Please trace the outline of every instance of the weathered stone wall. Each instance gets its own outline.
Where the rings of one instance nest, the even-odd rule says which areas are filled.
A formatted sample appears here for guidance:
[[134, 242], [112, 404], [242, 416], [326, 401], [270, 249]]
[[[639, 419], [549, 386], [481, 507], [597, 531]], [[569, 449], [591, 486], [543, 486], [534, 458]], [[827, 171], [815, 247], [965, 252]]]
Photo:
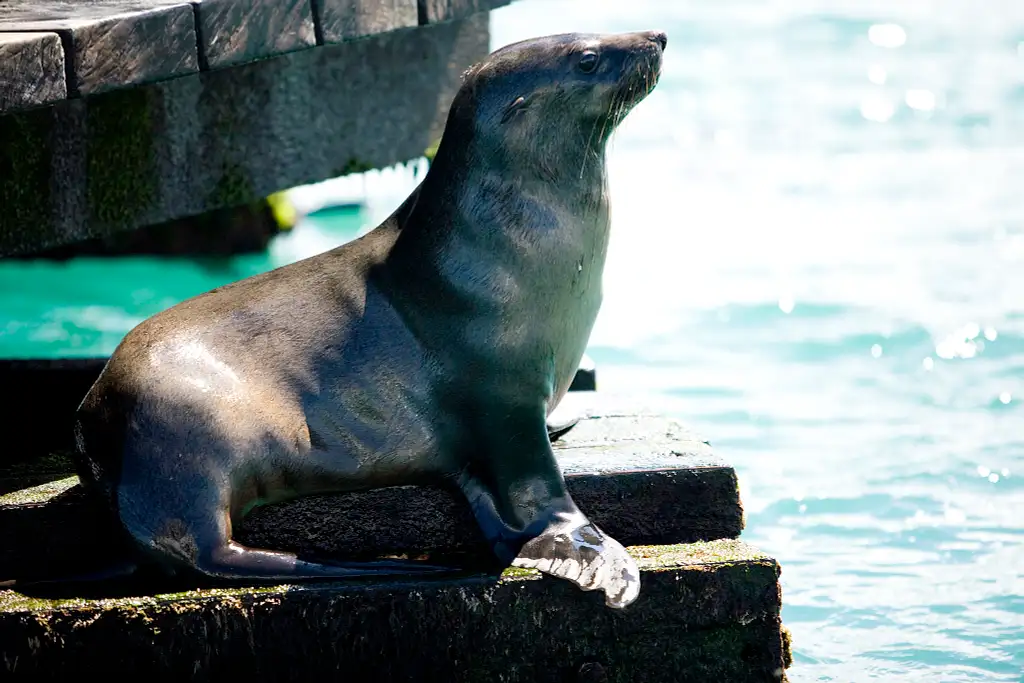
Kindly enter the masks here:
[[437, 141], [462, 72], [489, 52], [488, 11], [470, 11], [502, 3], [425, 3], [425, 15], [441, 22], [405, 28], [331, 45], [295, 51], [233, 67], [210, 70], [0, 116], [0, 256], [25, 253], [258, 200], [279, 190], [348, 173], [393, 165], [420, 157]]

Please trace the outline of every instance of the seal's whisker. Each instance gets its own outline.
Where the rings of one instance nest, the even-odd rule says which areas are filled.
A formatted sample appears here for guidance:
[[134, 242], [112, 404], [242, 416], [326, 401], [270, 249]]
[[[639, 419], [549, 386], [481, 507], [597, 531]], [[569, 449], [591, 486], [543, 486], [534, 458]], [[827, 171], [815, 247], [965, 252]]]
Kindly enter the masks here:
[[617, 123], [620, 119], [621, 114], [625, 107], [629, 91], [627, 88], [626, 90], [620, 91], [613, 100], [614, 111], [611, 115], [611, 119]]
[[[601, 128], [598, 137], [599, 142], [604, 139], [604, 135], [609, 121], [617, 118], [617, 102], [620, 98], [620, 92], [615, 92], [609, 103], [604, 116], [600, 117]], [[598, 151], [591, 148], [591, 143], [593, 139], [593, 134], [597, 130], [598, 120], [595, 120], [585, 149], [579, 177], [582, 179], [584, 175], [587, 161], [592, 151], [596, 157], [599, 155]]]

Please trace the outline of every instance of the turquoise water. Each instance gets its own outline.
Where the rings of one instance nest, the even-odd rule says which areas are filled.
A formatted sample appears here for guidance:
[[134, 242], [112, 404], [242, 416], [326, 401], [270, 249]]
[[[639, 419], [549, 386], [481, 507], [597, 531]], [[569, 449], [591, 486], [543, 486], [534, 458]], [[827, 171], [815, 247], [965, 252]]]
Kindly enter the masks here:
[[[1024, 201], [1024, 5], [1007, 0], [795, 1], [524, 0], [494, 14], [494, 46], [532, 35], [570, 30], [610, 31], [662, 27], [670, 33], [663, 80], [617, 134], [610, 156], [615, 230], [606, 277], [606, 301], [588, 352], [598, 365], [602, 390], [655, 391], [664, 407], [692, 424], [738, 467], [747, 514], [745, 539], [776, 555], [783, 565], [784, 618], [796, 641], [793, 681], [1022, 681], [1024, 668]], [[391, 210], [415, 182], [407, 172], [368, 175], [369, 206], [363, 214], [316, 218], [274, 244], [270, 253], [217, 265], [133, 259], [114, 264], [83, 260], [66, 265], [0, 264], [0, 356], [106, 354], [135, 322], [186, 295], [319, 251], [355, 235]]]

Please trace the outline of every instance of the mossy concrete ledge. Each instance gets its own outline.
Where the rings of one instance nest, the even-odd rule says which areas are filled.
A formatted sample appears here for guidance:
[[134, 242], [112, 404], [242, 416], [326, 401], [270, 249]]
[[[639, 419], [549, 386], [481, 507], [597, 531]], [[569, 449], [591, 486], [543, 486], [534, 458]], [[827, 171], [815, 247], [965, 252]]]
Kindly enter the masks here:
[[181, 681], [305, 681], [309, 680], [538, 683], [571, 681], [755, 683], [784, 680], [789, 654], [780, 619], [779, 567], [775, 560], [736, 540], [689, 545], [630, 548], [642, 567], [642, 592], [637, 602], [621, 612], [606, 608], [600, 594], [579, 592], [573, 585], [528, 571], [418, 583], [338, 583], [251, 590], [208, 590], [172, 595], [95, 600], [42, 601], [9, 591], [0, 592], [0, 671], [11, 681], [72, 680], [86, 670], [95, 675]]

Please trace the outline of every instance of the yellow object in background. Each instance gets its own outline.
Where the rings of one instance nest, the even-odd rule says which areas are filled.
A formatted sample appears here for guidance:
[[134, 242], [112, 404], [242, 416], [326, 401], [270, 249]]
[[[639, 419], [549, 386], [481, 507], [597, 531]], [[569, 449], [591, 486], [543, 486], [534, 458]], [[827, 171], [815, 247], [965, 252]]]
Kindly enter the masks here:
[[276, 222], [281, 230], [289, 230], [294, 227], [298, 219], [297, 212], [293, 204], [288, 198], [286, 190], [269, 195], [266, 199]]

